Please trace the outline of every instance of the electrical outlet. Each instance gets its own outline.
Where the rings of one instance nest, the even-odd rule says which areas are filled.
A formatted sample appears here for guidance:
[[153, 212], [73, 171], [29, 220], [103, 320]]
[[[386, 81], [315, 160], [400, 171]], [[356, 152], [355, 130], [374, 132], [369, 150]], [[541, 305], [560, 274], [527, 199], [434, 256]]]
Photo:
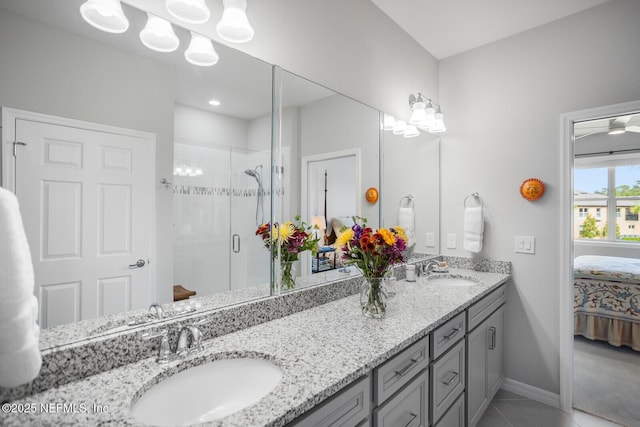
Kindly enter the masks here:
[[426, 235], [426, 247], [435, 247], [435, 233], [427, 232]]
[[450, 234], [447, 234], [447, 248], [450, 249], [456, 249], [457, 245], [457, 238], [456, 234], [452, 233], [448, 233]]
[[535, 252], [535, 237], [531, 236], [515, 236], [514, 248], [515, 252], [521, 253], [534, 254]]

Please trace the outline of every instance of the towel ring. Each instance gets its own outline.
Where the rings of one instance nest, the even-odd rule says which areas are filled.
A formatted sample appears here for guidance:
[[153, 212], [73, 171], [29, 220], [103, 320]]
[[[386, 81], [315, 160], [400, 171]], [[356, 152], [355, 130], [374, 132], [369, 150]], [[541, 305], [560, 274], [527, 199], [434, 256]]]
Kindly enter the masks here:
[[483, 207], [483, 201], [479, 194], [480, 193], [475, 192], [471, 194], [466, 196], [464, 200], [463, 205], [466, 209], [467, 207], [467, 200], [470, 198], [472, 198], [476, 200], [480, 205], [479, 207]]
[[400, 199], [399, 205], [401, 208], [403, 204], [403, 200], [407, 199], [408, 201], [408, 206], [406, 207], [413, 208], [414, 206], [413, 196], [414, 195], [410, 194], [406, 196], [405, 196]]

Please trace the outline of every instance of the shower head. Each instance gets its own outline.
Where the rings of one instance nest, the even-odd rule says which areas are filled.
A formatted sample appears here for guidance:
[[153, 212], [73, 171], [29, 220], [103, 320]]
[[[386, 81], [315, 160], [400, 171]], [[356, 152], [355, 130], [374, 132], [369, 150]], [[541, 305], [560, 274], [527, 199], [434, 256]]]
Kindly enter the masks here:
[[261, 180], [261, 177], [259, 171], [258, 173], [258, 168], [262, 169], [260, 168], [264, 167], [260, 164], [256, 166], [255, 169], [247, 169], [243, 172], [246, 174], [253, 177], [259, 181]]

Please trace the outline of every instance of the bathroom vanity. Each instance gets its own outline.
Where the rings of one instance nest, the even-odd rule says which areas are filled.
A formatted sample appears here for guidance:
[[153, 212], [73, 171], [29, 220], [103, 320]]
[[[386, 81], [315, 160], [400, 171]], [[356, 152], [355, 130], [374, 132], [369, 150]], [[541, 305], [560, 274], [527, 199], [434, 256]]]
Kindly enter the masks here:
[[[474, 282], [469, 286], [451, 286], [429, 283], [429, 277], [420, 277], [416, 282], [398, 281], [395, 296], [390, 299], [387, 317], [381, 321], [366, 318], [360, 314], [358, 295], [352, 295], [204, 341], [204, 350], [165, 364], [158, 364], [154, 356], [9, 402], [37, 408], [30, 413], [3, 413], [3, 425], [48, 424], [73, 424], [142, 425], [133, 417], [131, 407], [154, 385], [179, 372], [214, 360], [240, 358], [265, 359], [283, 371], [280, 383], [257, 403], [219, 420], [210, 421], [207, 425], [240, 426], [322, 425], [341, 419], [340, 425], [390, 425], [455, 426], [474, 425], [504, 378], [502, 366], [502, 326], [500, 322], [504, 307], [506, 282], [510, 279], [508, 262], [500, 269], [482, 268], [484, 272], [452, 267], [447, 275], [469, 278]], [[59, 403], [61, 408], [43, 412], [41, 404]], [[154, 340], [141, 343], [157, 352], [158, 345]], [[178, 331], [168, 324], [169, 334], [174, 337]], [[69, 360], [68, 365], [83, 364], [84, 360]], [[454, 267], [470, 267], [460, 263], [448, 263]]]
[[398, 354], [374, 369], [371, 373], [335, 395], [320, 406], [292, 422], [290, 426], [361, 426], [370, 425], [382, 427], [401, 426], [413, 426], [456, 427], [475, 426], [504, 380], [504, 339], [505, 285], [501, 286]]

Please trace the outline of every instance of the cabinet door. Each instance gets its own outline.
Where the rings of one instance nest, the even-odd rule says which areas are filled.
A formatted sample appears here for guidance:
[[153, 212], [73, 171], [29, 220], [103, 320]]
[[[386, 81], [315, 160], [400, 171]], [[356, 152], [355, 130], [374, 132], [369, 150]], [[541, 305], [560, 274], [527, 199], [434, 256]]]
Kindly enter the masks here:
[[504, 377], [503, 343], [504, 339], [504, 319], [505, 307], [504, 304], [467, 336], [468, 365], [467, 370], [467, 408], [468, 426], [472, 427], [476, 425], [495, 394], [502, 384]]
[[487, 358], [487, 381], [488, 399], [491, 401], [503, 383], [504, 377], [504, 328], [505, 306], [501, 306], [488, 320], [487, 331], [488, 329]]

